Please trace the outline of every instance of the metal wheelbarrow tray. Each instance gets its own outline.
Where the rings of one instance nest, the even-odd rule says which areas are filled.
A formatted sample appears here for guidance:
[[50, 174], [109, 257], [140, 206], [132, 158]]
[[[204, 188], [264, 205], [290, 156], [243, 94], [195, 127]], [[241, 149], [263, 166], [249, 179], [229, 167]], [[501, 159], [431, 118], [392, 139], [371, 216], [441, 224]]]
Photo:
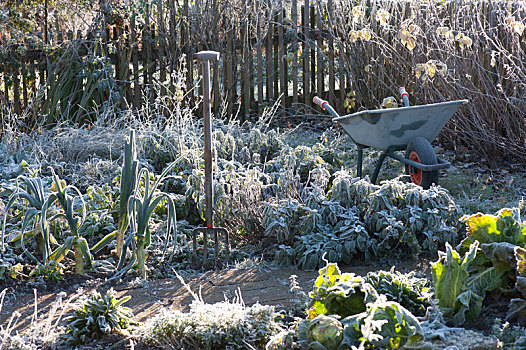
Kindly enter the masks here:
[[[410, 177], [412, 182], [425, 188], [429, 188], [432, 183], [438, 184], [438, 170], [449, 168], [450, 163], [437, 158], [431, 143], [461, 105], [467, 103], [467, 100], [459, 100], [432, 104], [385, 109], [367, 110], [344, 116], [340, 116], [327, 102], [315, 96], [314, 102], [331, 113], [334, 122], [339, 124], [351, 138], [358, 148], [357, 176], [362, 177], [363, 149], [370, 147], [384, 151], [381, 155], [371, 178], [372, 183], [375, 183], [384, 160], [388, 156], [405, 164], [407, 173]], [[406, 149], [405, 157], [395, 152]]]

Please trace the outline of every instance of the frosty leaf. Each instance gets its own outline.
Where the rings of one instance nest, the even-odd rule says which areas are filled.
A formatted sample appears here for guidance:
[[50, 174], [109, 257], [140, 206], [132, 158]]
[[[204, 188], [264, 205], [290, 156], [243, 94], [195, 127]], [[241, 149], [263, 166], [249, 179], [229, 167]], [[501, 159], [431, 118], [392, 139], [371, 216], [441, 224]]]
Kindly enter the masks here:
[[526, 249], [516, 246], [514, 249], [514, 255], [517, 263], [516, 264], [516, 269], [517, 273], [521, 276], [526, 276]]
[[500, 287], [503, 283], [503, 278], [505, 274], [510, 271], [505, 266], [500, 268], [493, 266], [471, 276], [467, 280], [467, 288], [480, 295], [484, 295], [484, 293], [488, 291], [492, 291]]
[[414, 38], [415, 37], [410, 36], [407, 40], [406, 46], [411, 52], [416, 46], [416, 42]]
[[517, 322], [522, 325], [526, 325], [526, 300], [518, 298], [514, 299], [511, 299], [508, 309], [508, 312], [506, 316], [506, 320], [510, 322]]

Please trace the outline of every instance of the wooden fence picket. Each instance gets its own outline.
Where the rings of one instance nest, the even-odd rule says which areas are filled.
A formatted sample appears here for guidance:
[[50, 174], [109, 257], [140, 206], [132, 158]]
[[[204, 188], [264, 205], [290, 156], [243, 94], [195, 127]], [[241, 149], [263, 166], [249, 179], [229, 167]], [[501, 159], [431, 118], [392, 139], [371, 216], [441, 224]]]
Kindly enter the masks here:
[[[328, 45], [328, 49], [329, 81], [328, 100], [330, 104], [334, 106], [336, 101], [335, 90], [335, 66], [334, 43], [334, 39], [332, 35], [329, 35]], [[333, 12], [333, 0], [328, 0], [327, 7], [327, 13], [328, 29], [332, 28], [333, 24], [333, 20], [332, 16]]]
[[279, 4], [278, 13], [278, 54], [277, 54], [279, 62], [279, 81], [280, 89], [279, 94], [281, 95], [282, 115], [285, 116], [285, 109], [287, 106], [288, 91], [287, 86], [287, 77], [285, 71], [286, 59], [284, 59], [285, 54], [284, 33], [284, 13], [283, 0], [280, 0]]
[[257, 19], [257, 31], [256, 35], [257, 45], [257, 58], [256, 56], [257, 64], [257, 113], [260, 114], [262, 113], [262, 103], [264, 99], [263, 94], [263, 85], [264, 87], [263, 78], [263, 60], [262, 47], [263, 43], [262, 36], [261, 13], [262, 9], [261, 8], [261, 2], [257, 0], [257, 14], [258, 12]]
[[313, 9], [317, 10], [316, 19], [317, 31], [318, 35], [317, 40], [316, 56], [317, 56], [316, 62], [317, 66], [316, 70], [317, 76], [317, 86], [316, 91], [318, 95], [322, 96], [322, 98], [327, 98], [324, 94], [325, 89], [324, 88], [324, 60], [325, 60], [324, 56], [325, 54], [323, 50], [324, 40], [322, 36], [323, 28], [322, 22], [323, 14], [322, 10], [321, 1], [317, 0], [316, 7]]
[[302, 18], [303, 38], [302, 36], [303, 44], [303, 48], [302, 52], [303, 60], [303, 84], [304, 104], [309, 106], [311, 102], [309, 97], [310, 95], [310, 46], [309, 41], [310, 35], [310, 5], [309, 0], [304, 0], [304, 4], [302, 7]]
[[[294, 43], [292, 43], [293, 52], [292, 67], [292, 76], [293, 98], [293, 104], [295, 110], [299, 101], [298, 92], [299, 94], [298, 77], [298, 46], [299, 42], [297, 41]], [[297, 0], [292, 0], [291, 9], [291, 17], [292, 27], [293, 33], [295, 38], [297, 38], [298, 32], [298, 5]]]
[[132, 40], [130, 42], [130, 50], [132, 50], [132, 63], [134, 78], [134, 97], [133, 101], [135, 109], [140, 109], [142, 102], [140, 82], [139, 69], [139, 57], [137, 35], [135, 18], [132, 18], [131, 25], [131, 36]]

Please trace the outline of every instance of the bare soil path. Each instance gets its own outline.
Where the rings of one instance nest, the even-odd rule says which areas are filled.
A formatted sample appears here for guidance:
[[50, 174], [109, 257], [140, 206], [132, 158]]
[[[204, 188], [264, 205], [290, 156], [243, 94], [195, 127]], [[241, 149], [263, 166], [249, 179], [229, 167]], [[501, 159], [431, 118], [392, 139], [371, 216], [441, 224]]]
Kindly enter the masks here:
[[[318, 271], [306, 271], [291, 269], [262, 268], [258, 269], [234, 269], [211, 271], [198, 275], [184, 277], [185, 282], [193, 292], [201, 296], [206, 303], [213, 303], [235, 298], [239, 293], [247, 306], [257, 303], [287, 308], [295, 302], [295, 295], [290, 292], [290, 275], [296, 275], [299, 284], [305, 292], [311, 290], [313, 282], [318, 275]], [[194, 298], [178, 278], [141, 281], [137, 280], [126, 283], [112, 285], [101, 280], [85, 279], [74, 284], [65, 285], [57, 284], [37, 292], [37, 309], [39, 317], [49, 316], [52, 305], [61, 291], [65, 293], [63, 300], [81, 295], [87, 295], [96, 290], [102, 293], [111, 287], [115, 288], [118, 297], [131, 296], [131, 299], [124, 305], [132, 309], [136, 321], [143, 322], [159, 313], [162, 307], [168, 307], [186, 311]], [[15, 331], [24, 331], [29, 325], [34, 314], [35, 298], [33, 291], [26, 285], [10, 286], [3, 306], [0, 310], [0, 325], [5, 326], [15, 311], [21, 314], [15, 327]], [[359, 264], [342, 267], [343, 271], [363, 275], [370, 271], [391, 269], [391, 264], [377, 262], [363, 262]], [[402, 272], [417, 271], [420, 275], [429, 277], [429, 262], [425, 259], [395, 263], [396, 269]], [[71, 305], [65, 307], [66, 314], [73, 309]], [[54, 319], [59, 315], [53, 315]]]

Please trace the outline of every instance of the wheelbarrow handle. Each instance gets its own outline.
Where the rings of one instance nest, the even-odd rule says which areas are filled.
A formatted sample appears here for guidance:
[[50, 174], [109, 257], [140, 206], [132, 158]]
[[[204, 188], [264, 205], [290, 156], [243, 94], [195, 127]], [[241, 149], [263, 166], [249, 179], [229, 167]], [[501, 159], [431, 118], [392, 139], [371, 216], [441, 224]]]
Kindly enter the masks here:
[[329, 103], [325, 100], [324, 100], [317, 96], [316, 95], [313, 99], [313, 103], [319, 106], [324, 110], [326, 110], [335, 118], [339, 118], [340, 116]]
[[324, 104], [328, 104], [328, 102], [324, 100], [317, 96], [316, 95], [313, 99], [313, 103], [321, 107], [321, 108], [325, 110]]

